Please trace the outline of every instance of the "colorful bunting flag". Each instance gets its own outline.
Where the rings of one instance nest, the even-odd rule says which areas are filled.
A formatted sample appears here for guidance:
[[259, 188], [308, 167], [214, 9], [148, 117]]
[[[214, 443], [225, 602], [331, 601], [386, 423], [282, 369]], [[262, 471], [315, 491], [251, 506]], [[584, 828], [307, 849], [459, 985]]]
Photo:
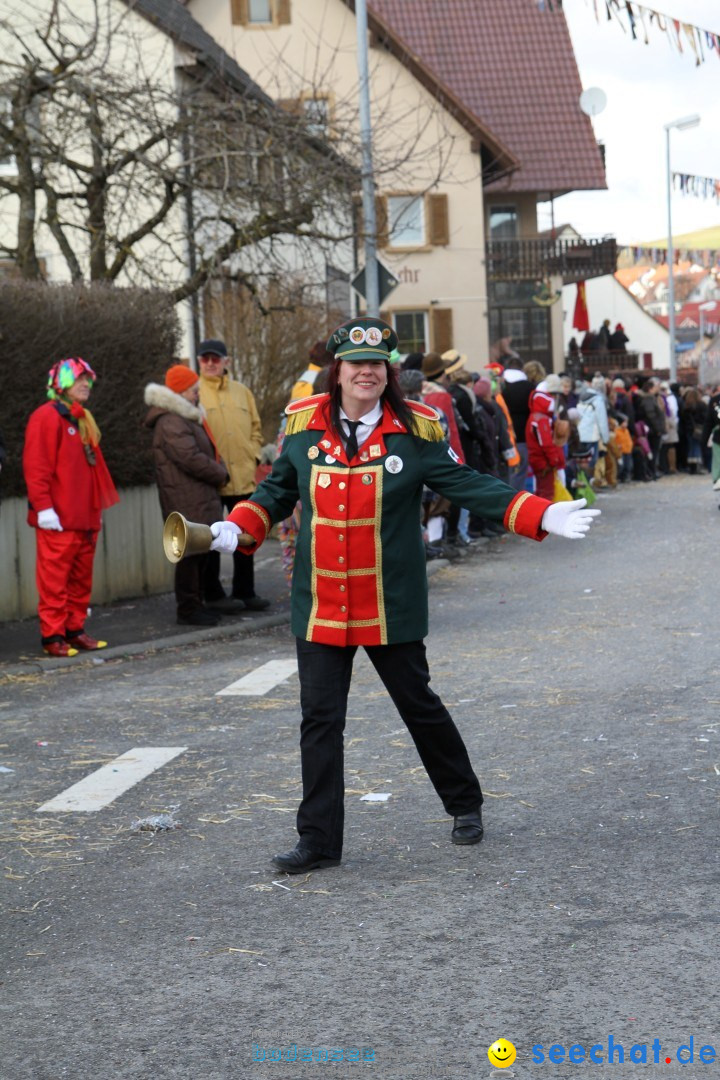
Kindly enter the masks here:
[[[708, 30], [678, 19], [632, 0], [600, 0], [604, 5], [607, 22], [616, 20], [624, 33], [630, 32], [631, 38], [649, 44], [650, 38], [649, 29], [656, 29], [666, 35], [671, 47], [684, 55], [691, 55], [697, 67], [705, 62], [709, 54], [715, 53], [720, 59], [720, 32]], [[562, 10], [562, 0], [536, 0], [540, 11]], [[592, 0], [596, 19], [600, 21], [599, 0]]]
[[704, 198], [713, 198], [716, 202], [720, 202], [720, 180], [714, 178], [697, 176], [690, 174], [672, 172], [673, 189], [678, 190], [683, 194]]

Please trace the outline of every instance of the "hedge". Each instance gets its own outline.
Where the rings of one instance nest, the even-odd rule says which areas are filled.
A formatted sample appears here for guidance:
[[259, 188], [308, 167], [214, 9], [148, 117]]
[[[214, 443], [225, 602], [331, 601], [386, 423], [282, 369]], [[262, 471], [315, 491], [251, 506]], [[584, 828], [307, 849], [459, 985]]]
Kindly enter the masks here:
[[102, 448], [116, 487], [144, 485], [154, 482], [149, 433], [142, 425], [147, 409], [142, 398], [145, 385], [150, 381], [159, 381], [177, 353], [180, 334], [176, 309], [165, 293], [104, 286], [60, 286], [9, 280], [0, 285], [0, 370], [3, 379], [0, 400], [0, 426], [7, 455], [0, 478], [0, 489], [5, 497], [26, 495], [22, 472], [22, 452], [25, 426], [31, 412], [45, 401], [48, 370], [57, 360], [78, 355], [89, 362], [98, 376], [88, 404], [102, 432]]

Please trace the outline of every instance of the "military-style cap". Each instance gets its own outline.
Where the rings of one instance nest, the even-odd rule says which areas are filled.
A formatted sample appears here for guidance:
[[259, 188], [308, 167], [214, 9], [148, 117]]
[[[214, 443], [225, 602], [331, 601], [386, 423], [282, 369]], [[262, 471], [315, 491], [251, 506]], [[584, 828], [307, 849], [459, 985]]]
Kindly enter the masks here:
[[336, 329], [331, 335], [327, 344], [327, 350], [337, 358], [352, 363], [362, 363], [368, 360], [383, 360], [390, 361], [391, 353], [398, 348], [398, 338], [393, 328], [380, 319], [369, 317], [358, 317], [348, 321]]

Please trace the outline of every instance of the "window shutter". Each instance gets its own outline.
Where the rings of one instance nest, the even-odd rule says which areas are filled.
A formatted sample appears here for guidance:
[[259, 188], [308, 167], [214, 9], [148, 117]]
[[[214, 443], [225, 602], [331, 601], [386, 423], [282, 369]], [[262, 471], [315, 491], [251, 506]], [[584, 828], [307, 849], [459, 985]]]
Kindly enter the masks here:
[[291, 23], [290, 10], [290, 0], [276, 0], [276, 20], [278, 25], [287, 25]]
[[432, 345], [433, 351], [442, 354], [453, 347], [452, 309], [431, 308], [432, 334]]
[[449, 232], [448, 199], [447, 194], [432, 194], [428, 195], [429, 242], [433, 245], [448, 245], [450, 241]]
[[238, 25], [245, 26], [249, 24], [249, 17], [248, 0], [231, 0], [231, 21], [233, 25]]
[[386, 196], [377, 196], [375, 204], [376, 214], [376, 228], [377, 232], [376, 245], [379, 249], [387, 247], [389, 242], [388, 225], [388, 205]]
[[277, 99], [276, 104], [283, 110], [291, 115], [299, 117], [303, 115], [304, 109], [302, 98], [292, 98], [290, 99]]

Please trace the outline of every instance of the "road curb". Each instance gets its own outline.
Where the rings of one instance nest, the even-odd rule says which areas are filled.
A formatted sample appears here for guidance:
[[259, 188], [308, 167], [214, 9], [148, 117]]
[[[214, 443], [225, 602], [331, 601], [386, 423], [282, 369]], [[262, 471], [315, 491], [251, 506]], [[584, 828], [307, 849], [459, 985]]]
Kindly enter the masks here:
[[[151, 640], [110, 647], [97, 652], [80, 653], [77, 657], [55, 658], [41, 658], [13, 666], [6, 666], [0, 669], [0, 682], [5, 675], [14, 677], [41, 674], [86, 665], [96, 665], [107, 660], [122, 658], [210, 641], [237, 637], [289, 623], [291, 616], [289, 612], [261, 616], [256, 619], [223, 624], [205, 629], [196, 630]], [[428, 581], [440, 571], [452, 565], [451, 561], [444, 559], [430, 561], [426, 566]]]

